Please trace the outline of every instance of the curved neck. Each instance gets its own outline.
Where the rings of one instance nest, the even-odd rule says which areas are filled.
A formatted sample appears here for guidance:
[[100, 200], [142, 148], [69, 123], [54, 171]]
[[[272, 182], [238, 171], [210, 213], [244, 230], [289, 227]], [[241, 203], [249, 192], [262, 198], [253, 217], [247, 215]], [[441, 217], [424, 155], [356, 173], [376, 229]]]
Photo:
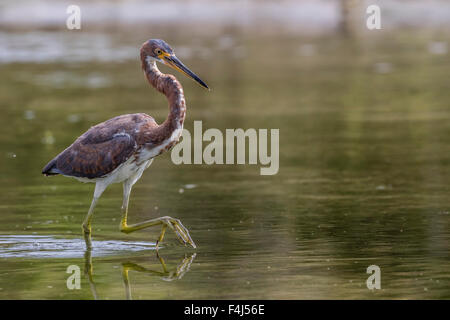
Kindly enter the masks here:
[[161, 124], [160, 128], [163, 137], [167, 138], [171, 137], [172, 133], [177, 130], [182, 129], [186, 113], [186, 105], [182, 87], [178, 80], [172, 75], [164, 74], [159, 71], [154, 60], [148, 57], [141, 57], [142, 63], [142, 67], [150, 84], [157, 90], [166, 96], [169, 104], [169, 114], [163, 124]]

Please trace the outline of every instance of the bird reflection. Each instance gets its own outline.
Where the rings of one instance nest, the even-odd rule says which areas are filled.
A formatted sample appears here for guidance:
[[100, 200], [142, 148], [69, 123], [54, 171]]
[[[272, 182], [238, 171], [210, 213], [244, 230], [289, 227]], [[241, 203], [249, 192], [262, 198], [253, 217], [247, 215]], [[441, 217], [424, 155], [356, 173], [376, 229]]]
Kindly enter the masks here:
[[[132, 262], [122, 262], [122, 276], [125, 289], [126, 299], [130, 300], [132, 299], [131, 288], [129, 277], [129, 272], [133, 271], [155, 275], [161, 278], [162, 280], [167, 281], [179, 280], [188, 272], [192, 263], [196, 256], [196, 252], [189, 256], [185, 254], [184, 257], [175, 269], [171, 270], [168, 269], [164, 260], [159, 253], [156, 249], [156, 256], [162, 267], [160, 271], [147, 268]], [[84, 271], [85, 275], [88, 280], [91, 291], [95, 300], [98, 300], [99, 298], [93, 277], [92, 249], [87, 248], [84, 255], [85, 261], [85, 266]]]

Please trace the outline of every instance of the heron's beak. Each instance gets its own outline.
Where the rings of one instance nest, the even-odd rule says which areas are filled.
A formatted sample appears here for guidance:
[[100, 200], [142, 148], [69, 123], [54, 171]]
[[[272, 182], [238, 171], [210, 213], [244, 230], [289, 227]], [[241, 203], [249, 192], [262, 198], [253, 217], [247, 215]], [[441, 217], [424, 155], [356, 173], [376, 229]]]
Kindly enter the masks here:
[[209, 87], [195, 74], [180, 61], [176, 56], [172, 54], [173, 55], [166, 55], [162, 57], [162, 61], [163, 60], [165, 64], [178, 71], [184, 74], [190, 78], [194, 80], [200, 85], [205, 88], [209, 90]]

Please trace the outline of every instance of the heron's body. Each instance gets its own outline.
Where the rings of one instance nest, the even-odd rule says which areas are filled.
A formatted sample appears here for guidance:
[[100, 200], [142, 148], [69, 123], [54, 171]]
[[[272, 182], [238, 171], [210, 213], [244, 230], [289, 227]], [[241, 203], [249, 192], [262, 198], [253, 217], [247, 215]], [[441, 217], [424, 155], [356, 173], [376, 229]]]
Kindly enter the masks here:
[[116, 117], [92, 127], [75, 141], [72, 145], [62, 152], [50, 162], [43, 171], [49, 175], [60, 174], [70, 177], [75, 177], [78, 181], [110, 184], [122, 182], [144, 170], [150, 165], [154, 157], [171, 148], [179, 139], [183, 127], [182, 123], [171, 132], [160, 135], [160, 127], [150, 115], [142, 114], [129, 114]]
[[153, 87], [167, 97], [169, 104], [169, 114], [166, 120], [160, 125], [149, 115], [142, 113], [121, 115], [92, 127], [82, 135], [71, 145], [47, 164], [42, 171], [45, 175], [62, 175], [75, 178], [80, 181], [96, 183], [94, 198], [87, 216], [83, 225], [85, 232], [90, 235], [90, 222], [96, 202], [108, 185], [112, 183], [124, 183], [124, 202], [122, 207], [124, 215], [121, 225], [121, 232], [130, 232], [158, 224], [164, 224], [159, 240], [162, 240], [166, 226], [172, 228], [180, 239], [195, 246], [187, 231], [178, 220], [168, 217], [159, 218], [131, 226], [127, 225], [127, 212], [129, 196], [133, 185], [142, 175], [144, 170], [148, 168], [155, 157], [168, 150], [177, 143], [181, 135], [186, 113], [186, 106], [182, 86], [173, 75], [162, 74], [156, 66], [156, 62], [163, 62], [187, 74], [206, 87], [206, 85], [177, 59], [168, 45], [161, 40], [148, 40], [141, 49], [141, 57], [142, 67], [149, 82]]

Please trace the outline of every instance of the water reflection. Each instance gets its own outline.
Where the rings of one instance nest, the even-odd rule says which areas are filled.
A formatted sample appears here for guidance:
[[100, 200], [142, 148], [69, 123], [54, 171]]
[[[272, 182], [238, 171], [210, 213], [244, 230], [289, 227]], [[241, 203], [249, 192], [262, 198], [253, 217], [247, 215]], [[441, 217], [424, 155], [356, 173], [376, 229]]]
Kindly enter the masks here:
[[137, 264], [129, 262], [121, 264], [123, 268], [122, 273], [126, 290], [127, 299], [131, 299], [131, 291], [130, 282], [128, 276], [128, 271], [135, 271], [143, 273], [147, 273], [157, 275], [163, 280], [167, 281], [180, 280], [190, 269], [191, 265], [197, 255], [194, 253], [189, 256], [185, 255], [182, 260], [174, 270], [170, 271], [167, 267], [163, 259], [156, 250], [156, 255], [162, 266], [162, 271], [153, 270], [145, 268]]
[[[108, 284], [115, 288], [121, 287], [120, 283], [115, 282], [114, 274], [107, 270], [108, 274], [104, 274], [104, 259], [112, 258], [120, 263], [121, 269], [122, 284], [125, 289], [125, 295], [126, 299], [132, 299], [132, 287], [129, 275], [130, 271], [151, 275], [158, 279], [169, 282], [182, 279], [190, 269], [197, 253], [174, 255], [169, 256], [170, 268], [159, 251], [155, 249], [155, 243], [149, 242], [122, 241], [110, 240], [92, 240], [93, 246], [89, 248], [82, 239], [63, 239], [52, 236], [7, 235], [9, 236], [0, 236], [0, 258], [4, 261], [22, 261], [26, 259], [30, 261], [62, 261], [62, 268], [57, 271], [58, 274], [64, 274], [67, 278], [67, 265], [78, 265], [78, 261], [72, 258], [84, 258], [84, 275], [89, 285], [89, 289], [94, 299], [102, 299], [98, 292], [94, 274], [94, 264], [93, 257], [103, 260], [97, 263], [102, 267], [96, 277], [100, 278], [109, 277]], [[148, 257], [156, 256], [157, 266], [147, 267], [142, 263], [143, 253]], [[73, 292], [64, 288], [63, 292]], [[90, 298], [85, 294], [82, 298]], [[177, 265], [173, 266], [177, 261]]]
[[[189, 255], [184, 255], [177, 267], [171, 270], [168, 268], [164, 260], [157, 249], [155, 252], [157, 260], [158, 260], [161, 266], [160, 270], [151, 269], [130, 261], [122, 262], [122, 278], [127, 301], [132, 299], [132, 290], [129, 277], [129, 271], [135, 271], [141, 273], [154, 275], [165, 281], [172, 281], [181, 279], [190, 269], [192, 263], [196, 257], [196, 253]], [[93, 273], [92, 249], [87, 249], [84, 256], [85, 262], [85, 275], [88, 280], [91, 292], [95, 300], [99, 300], [99, 297], [94, 280]]]

